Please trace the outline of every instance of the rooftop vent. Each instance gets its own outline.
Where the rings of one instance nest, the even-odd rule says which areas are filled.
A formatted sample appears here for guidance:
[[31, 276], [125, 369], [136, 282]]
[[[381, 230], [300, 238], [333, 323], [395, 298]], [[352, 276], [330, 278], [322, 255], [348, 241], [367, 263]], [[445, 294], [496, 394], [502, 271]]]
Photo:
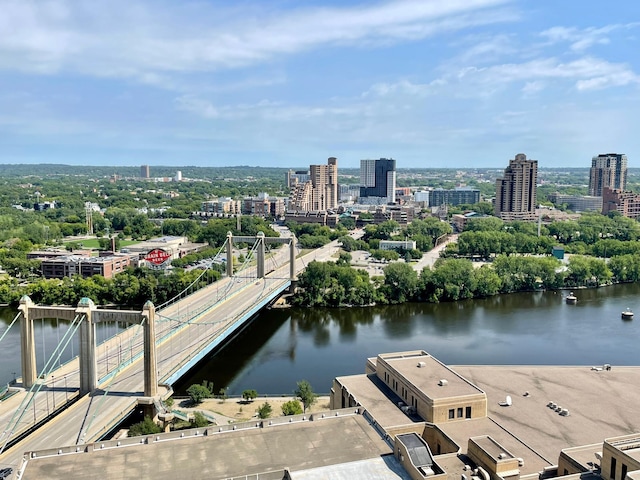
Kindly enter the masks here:
[[422, 368], [426, 366], [426, 363], [424, 361], [420, 361], [417, 365], [418, 368]]
[[440, 379], [442, 380], [439, 380], [438, 385], [440, 386], [444, 386], [448, 385], [448, 380], [444, 379]]

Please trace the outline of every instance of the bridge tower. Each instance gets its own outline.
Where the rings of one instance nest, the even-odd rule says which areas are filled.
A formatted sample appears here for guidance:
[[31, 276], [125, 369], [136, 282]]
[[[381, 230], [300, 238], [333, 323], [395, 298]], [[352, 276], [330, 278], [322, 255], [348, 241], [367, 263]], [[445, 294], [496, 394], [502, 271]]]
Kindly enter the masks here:
[[71, 321], [75, 319], [80, 320], [80, 349], [79, 358], [80, 380], [80, 394], [84, 395], [93, 391], [98, 387], [95, 324], [105, 322], [117, 322], [142, 325], [144, 329], [144, 397], [155, 397], [158, 393], [158, 380], [155, 335], [155, 308], [151, 301], [146, 302], [142, 311], [136, 311], [100, 309], [88, 298], [82, 298], [77, 307], [51, 306], [45, 306], [35, 305], [31, 299], [26, 295], [20, 300], [21, 324], [21, 356], [23, 387], [30, 388], [36, 383], [37, 377], [33, 320], [48, 318], [56, 318]]
[[295, 247], [295, 237], [266, 237], [263, 232], [258, 232], [256, 236], [234, 236], [231, 231], [227, 233], [226, 260], [227, 276], [233, 277], [233, 242], [257, 243], [256, 247], [257, 255], [257, 278], [265, 278], [265, 244], [288, 244], [290, 249], [289, 262], [290, 280], [295, 282], [295, 260], [296, 256]]

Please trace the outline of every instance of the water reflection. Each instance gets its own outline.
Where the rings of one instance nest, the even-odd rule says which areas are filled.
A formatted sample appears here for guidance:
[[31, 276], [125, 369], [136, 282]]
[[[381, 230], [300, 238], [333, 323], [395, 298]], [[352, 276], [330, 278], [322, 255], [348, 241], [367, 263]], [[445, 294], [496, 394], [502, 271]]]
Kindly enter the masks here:
[[[174, 388], [182, 393], [190, 384], [213, 380], [215, 390], [230, 386], [230, 393], [240, 394], [246, 388], [254, 388], [260, 393], [290, 393], [299, 379], [308, 379], [318, 392], [329, 391], [333, 377], [364, 372], [366, 359], [382, 352], [425, 349], [448, 364], [526, 364], [595, 365], [606, 363], [627, 365], [640, 363], [636, 343], [640, 329], [640, 320], [622, 322], [619, 313], [629, 307], [640, 313], [640, 285], [632, 284], [589, 290], [577, 290], [578, 305], [566, 305], [564, 297], [568, 292], [535, 292], [440, 304], [410, 304], [362, 308], [265, 310], [238, 336], [192, 371]], [[8, 367], [4, 347], [0, 349], [0, 371], [9, 379], [12, 371], [19, 371], [19, 339], [5, 344], [17, 362]], [[45, 334], [56, 338], [51, 322], [46, 322]], [[12, 315], [0, 317], [5, 325], [13, 319]]]

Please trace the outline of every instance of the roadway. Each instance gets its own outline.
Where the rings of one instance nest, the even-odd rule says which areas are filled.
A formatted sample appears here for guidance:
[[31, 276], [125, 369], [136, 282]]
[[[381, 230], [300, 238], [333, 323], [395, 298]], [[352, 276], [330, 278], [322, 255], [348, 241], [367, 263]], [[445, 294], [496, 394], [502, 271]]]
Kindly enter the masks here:
[[[265, 271], [275, 270], [262, 280], [256, 280], [254, 266], [240, 277], [226, 278], [194, 293], [183, 299], [158, 311], [156, 321], [157, 355], [160, 382], [167, 378], [221, 334], [243, 314], [252, 310], [260, 298], [265, 298], [289, 282], [289, 266], [283, 262], [288, 259], [288, 248], [279, 248], [265, 260]], [[136, 407], [138, 398], [143, 397], [142, 338], [142, 328], [135, 326], [124, 331], [125, 341], [118, 335], [98, 348], [99, 377], [106, 379], [95, 392], [81, 398], [35, 431], [0, 455], [0, 468], [10, 467], [16, 470], [22, 461], [23, 452], [41, 450], [57, 446], [78, 445], [95, 441], [107, 432]], [[64, 403], [63, 397], [70, 398], [78, 390], [77, 360], [64, 366], [65, 372], [56, 372], [56, 379], [65, 378], [67, 387], [43, 388], [33, 408], [35, 412], [48, 412], [51, 399], [48, 392], [55, 391], [60, 404]], [[308, 262], [314, 260], [325, 261], [336, 255], [339, 247], [336, 240], [324, 247], [311, 252], [296, 262], [296, 274], [303, 270]], [[130, 363], [122, 367], [115, 367], [114, 355], [122, 356], [123, 346], [129, 347]], [[169, 388], [164, 387], [160, 393], [163, 397], [171, 394]], [[111, 371], [108, 363], [112, 359]]]

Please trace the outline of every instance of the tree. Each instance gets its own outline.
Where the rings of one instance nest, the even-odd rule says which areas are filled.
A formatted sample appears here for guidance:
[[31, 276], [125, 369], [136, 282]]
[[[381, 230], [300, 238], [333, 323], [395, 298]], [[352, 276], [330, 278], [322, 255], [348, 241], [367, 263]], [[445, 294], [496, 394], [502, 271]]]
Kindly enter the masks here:
[[314, 393], [310, 384], [307, 380], [302, 380], [297, 382], [297, 387], [294, 391], [295, 396], [300, 399], [303, 405], [303, 413], [316, 402], [317, 398], [317, 394]]
[[258, 408], [258, 416], [260, 419], [264, 419], [268, 418], [271, 414], [272, 413], [272, 409], [271, 405], [267, 402], [266, 402]]
[[209, 422], [204, 415], [204, 414], [196, 410], [193, 414], [193, 418], [190, 423], [191, 423], [192, 427], [197, 428], [201, 428], [206, 426], [210, 423]]
[[193, 384], [186, 391], [190, 398], [192, 404], [197, 404], [201, 403], [205, 399], [211, 397], [211, 393], [209, 389], [203, 385], [197, 384]]
[[254, 389], [247, 389], [242, 392], [242, 398], [246, 401], [251, 401], [258, 397], [258, 392]]
[[128, 436], [131, 437], [152, 434], [160, 433], [162, 431], [161, 427], [154, 422], [149, 416], [145, 416], [143, 421], [132, 425], [131, 426], [128, 431]]
[[228, 397], [227, 390], [229, 389], [224, 387], [219, 390], [219, 392], [218, 397], [224, 402]]
[[299, 401], [295, 400], [290, 400], [292, 401], [285, 402], [281, 407], [283, 415], [287, 416], [294, 415], [303, 414], [303, 409]]

